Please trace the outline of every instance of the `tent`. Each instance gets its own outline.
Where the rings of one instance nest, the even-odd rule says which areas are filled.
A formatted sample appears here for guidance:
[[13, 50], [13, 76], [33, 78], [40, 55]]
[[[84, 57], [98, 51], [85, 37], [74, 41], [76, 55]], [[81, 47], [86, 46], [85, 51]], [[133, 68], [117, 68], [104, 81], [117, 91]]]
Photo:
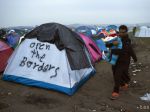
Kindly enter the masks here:
[[109, 25], [105, 27], [107, 28], [106, 29], [108, 32], [112, 29], [116, 31], [118, 30], [118, 27], [115, 25]]
[[109, 33], [104, 29], [102, 29], [101, 32], [100, 31], [97, 35], [102, 38], [105, 37], [109, 36]]
[[13, 51], [13, 49], [8, 46], [4, 41], [0, 40], [0, 72], [4, 71], [5, 68], [7, 64], [8, 59], [11, 55]]
[[150, 28], [149, 28], [146, 26], [141, 26], [137, 32], [136, 30], [135, 37], [150, 37]]
[[106, 28], [103, 26], [97, 26], [97, 34], [98, 34], [104, 29]]
[[35, 29], [25, 36], [25, 40], [21, 42], [21, 43], [15, 50], [4, 73], [3, 78], [5, 80], [12, 81], [20, 83], [31, 86], [35, 86], [44, 88], [51, 89], [65, 93], [69, 95], [73, 95], [78, 88], [88, 79], [95, 73], [95, 70], [92, 65], [90, 59], [89, 55], [85, 47], [83, 40], [81, 40], [80, 36], [74, 32], [73, 32], [68, 28], [60, 24], [56, 23], [48, 23], [40, 26], [36, 28]]
[[87, 47], [92, 59], [93, 64], [94, 63], [100, 61], [102, 57], [102, 54], [100, 50], [97, 46], [93, 40], [82, 34], [79, 34], [80, 36], [84, 41], [86, 45], [86, 47]]
[[81, 33], [87, 36], [87, 37], [91, 37], [92, 36], [92, 32], [90, 28], [86, 26], [80, 26], [75, 29], [75, 30], [77, 33]]
[[92, 35], [96, 35], [97, 33], [95, 29], [91, 29]]
[[113, 29], [112, 28], [109, 32], [109, 36], [111, 37], [115, 37], [118, 36], [117, 32]]

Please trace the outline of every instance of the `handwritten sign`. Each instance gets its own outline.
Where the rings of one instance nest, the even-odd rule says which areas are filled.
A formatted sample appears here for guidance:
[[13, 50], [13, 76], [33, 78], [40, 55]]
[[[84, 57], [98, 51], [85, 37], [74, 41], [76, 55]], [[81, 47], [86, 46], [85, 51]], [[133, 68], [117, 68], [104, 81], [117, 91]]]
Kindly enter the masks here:
[[[58, 73], [57, 73], [60, 68], [61, 67], [56, 67], [55, 65], [48, 63], [47, 64], [45, 59], [47, 55], [45, 54], [47, 53], [44, 53], [38, 52], [44, 50], [48, 51], [52, 49], [50, 49], [51, 47], [51, 46], [47, 44], [37, 42], [36, 44], [36, 42], [32, 42], [29, 46], [30, 52], [31, 50], [30, 54], [32, 55], [27, 55], [31, 57], [24, 56], [19, 64], [20, 67], [27, 67], [25, 68], [30, 69], [37, 70], [39, 72], [46, 72], [54, 70], [54, 73], [56, 74], [53, 74], [49, 77], [52, 78], [56, 77]], [[36, 61], [32, 61], [32, 59], [34, 60], [36, 57], [37, 61], [35, 62]]]

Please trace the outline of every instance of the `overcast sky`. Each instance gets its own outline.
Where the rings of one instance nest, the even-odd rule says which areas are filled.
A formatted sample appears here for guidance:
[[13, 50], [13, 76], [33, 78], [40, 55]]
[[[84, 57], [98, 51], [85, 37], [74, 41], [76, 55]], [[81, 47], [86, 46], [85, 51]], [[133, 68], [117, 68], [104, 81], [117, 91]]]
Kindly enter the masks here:
[[150, 23], [150, 0], [0, 0], [0, 27], [29, 25], [27, 26], [35, 25], [39, 25], [44, 23], [53, 22], [57, 22], [63, 24], [73, 24], [77, 23], [88, 24], [120, 24], [124, 23], [125, 24], [146, 23]]

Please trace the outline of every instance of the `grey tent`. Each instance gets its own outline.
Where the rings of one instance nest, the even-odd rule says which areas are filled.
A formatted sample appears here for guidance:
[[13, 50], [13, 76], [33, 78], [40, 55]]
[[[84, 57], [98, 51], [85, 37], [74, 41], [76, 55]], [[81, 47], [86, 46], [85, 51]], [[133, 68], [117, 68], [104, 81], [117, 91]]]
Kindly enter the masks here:
[[72, 70], [82, 69], [83, 68], [90, 67], [90, 64], [84, 50], [84, 43], [83, 41], [78, 34], [74, 32], [70, 29], [63, 25], [56, 23], [45, 23], [47, 24], [43, 24], [37, 27], [33, 30], [27, 34], [25, 35], [25, 39], [27, 38], [31, 39], [32, 38], [38, 38], [36, 39], [42, 42], [45, 42], [54, 43], [57, 47], [59, 50], [66, 49], [68, 59]]

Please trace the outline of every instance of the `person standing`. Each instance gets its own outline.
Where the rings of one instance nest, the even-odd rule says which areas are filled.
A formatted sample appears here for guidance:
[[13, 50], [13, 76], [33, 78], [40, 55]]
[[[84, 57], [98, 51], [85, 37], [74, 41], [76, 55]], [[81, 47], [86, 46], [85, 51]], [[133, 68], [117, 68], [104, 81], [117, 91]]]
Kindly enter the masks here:
[[[122, 49], [112, 49], [112, 54], [114, 54], [118, 55], [118, 59], [115, 65], [112, 65], [112, 69], [114, 81], [114, 86], [113, 91], [111, 97], [112, 100], [117, 99], [119, 97], [119, 93], [120, 89], [127, 90], [128, 88], [128, 86], [130, 79], [129, 73], [128, 73], [130, 62], [131, 57], [133, 58], [134, 62], [137, 62], [137, 58], [135, 53], [132, 47], [131, 42], [131, 41], [128, 34], [128, 30], [127, 26], [123, 25], [122, 24], [119, 28], [119, 37], [121, 38], [122, 44]], [[117, 44], [116, 42], [115, 44]]]

